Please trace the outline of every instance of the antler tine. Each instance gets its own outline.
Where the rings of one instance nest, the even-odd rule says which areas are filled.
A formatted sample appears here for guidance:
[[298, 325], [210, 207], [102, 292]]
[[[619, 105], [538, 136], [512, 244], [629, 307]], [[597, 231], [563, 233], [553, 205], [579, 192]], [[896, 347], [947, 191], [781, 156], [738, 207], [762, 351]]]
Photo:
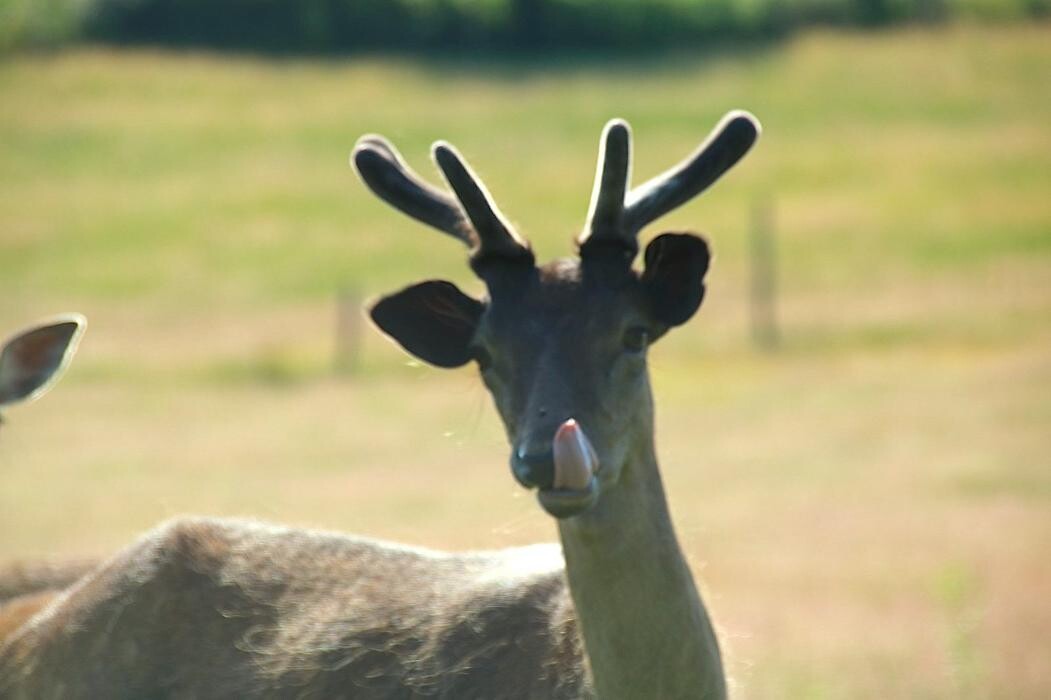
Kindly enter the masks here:
[[625, 198], [630, 179], [631, 159], [631, 129], [624, 120], [614, 119], [607, 123], [602, 133], [595, 179], [585, 230], [578, 240], [581, 246], [608, 241], [621, 242], [629, 245], [633, 253], [638, 250], [634, 236], [625, 236], [622, 232]]
[[708, 139], [688, 158], [668, 171], [631, 190], [628, 195], [624, 215], [624, 234], [634, 237], [644, 226], [688, 201], [709, 187], [743, 157], [755, 142], [762, 129], [758, 121], [753, 115], [743, 111], [732, 111], [725, 116], [712, 132]]
[[453, 197], [426, 182], [408, 166], [391, 143], [381, 136], [369, 134], [359, 139], [351, 155], [352, 164], [365, 184], [378, 196], [392, 206], [413, 218], [460, 240], [469, 247], [474, 245], [471, 225], [460, 206]]
[[533, 255], [527, 243], [518, 237], [498, 209], [482, 183], [463, 158], [450, 144], [440, 141], [433, 145], [432, 154], [445, 179], [456, 195], [478, 238], [478, 247], [471, 253], [475, 261], [490, 257], [517, 259], [527, 259], [532, 264]]

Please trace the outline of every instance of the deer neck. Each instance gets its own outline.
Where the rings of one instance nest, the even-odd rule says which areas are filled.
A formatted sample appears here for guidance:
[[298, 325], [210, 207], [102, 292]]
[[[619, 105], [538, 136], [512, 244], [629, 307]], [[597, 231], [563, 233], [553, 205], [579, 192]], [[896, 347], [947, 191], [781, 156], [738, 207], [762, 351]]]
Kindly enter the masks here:
[[725, 698], [725, 682], [717, 640], [676, 537], [661, 482], [651, 431], [637, 440], [617, 484], [604, 492], [592, 510], [559, 523], [570, 589], [587, 652], [596, 695], [602, 700], [621, 698]]

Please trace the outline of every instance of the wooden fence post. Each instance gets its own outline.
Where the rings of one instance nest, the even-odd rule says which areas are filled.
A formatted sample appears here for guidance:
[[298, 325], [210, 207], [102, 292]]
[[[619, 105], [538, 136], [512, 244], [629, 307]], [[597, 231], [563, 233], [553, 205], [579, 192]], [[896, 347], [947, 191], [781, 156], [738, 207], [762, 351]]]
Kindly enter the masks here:
[[352, 375], [358, 369], [361, 339], [361, 326], [360, 297], [352, 287], [345, 287], [338, 292], [336, 307], [336, 326], [334, 368], [337, 375]]
[[774, 202], [768, 195], [756, 199], [753, 205], [750, 241], [751, 273], [750, 308], [752, 338], [757, 347], [764, 350], [775, 350], [780, 344], [780, 332], [777, 315], [777, 253], [775, 235], [776, 223]]

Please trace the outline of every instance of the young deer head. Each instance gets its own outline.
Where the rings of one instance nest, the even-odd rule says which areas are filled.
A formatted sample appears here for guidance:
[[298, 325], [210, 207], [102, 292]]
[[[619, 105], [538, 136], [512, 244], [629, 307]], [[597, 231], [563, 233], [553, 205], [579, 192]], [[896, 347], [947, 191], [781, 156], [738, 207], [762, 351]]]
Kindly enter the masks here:
[[523, 486], [537, 489], [541, 505], [552, 515], [563, 518], [585, 512], [618, 483], [635, 450], [652, 450], [652, 406], [646, 361], [648, 347], [673, 327], [684, 323], [695, 313], [703, 299], [710, 252], [704, 239], [688, 233], [662, 233], [646, 246], [643, 271], [633, 269], [640, 229], [708, 188], [749, 150], [760, 132], [757, 121], [745, 112], [728, 113], [706, 142], [681, 164], [637, 187], [630, 188], [631, 150], [629, 126], [622, 120], [611, 121], [602, 132], [597, 172], [585, 230], [577, 239], [579, 258], [560, 259], [537, 268], [530, 245], [515, 233], [471, 169], [450, 144], [437, 142], [432, 155], [452, 192], [430, 186], [407, 166], [392, 145], [380, 136], [363, 136], [351, 156], [359, 174], [375, 194], [406, 214], [463, 242], [470, 248], [470, 267], [487, 285], [488, 299], [473, 299], [448, 281], [427, 280], [381, 299], [370, 311], [376, 324], [415, 357], [441, 367], [457, 367], [474, 360], [492, 394], [510, 440], [512, 473]]
[[67, 314], [18, 333], [4, 343], [0, 352], [0, 409], [16, 403], [34, 400], [44, 394], [54, 383], [68, 364], [74, 354], [86, 324], [84, 317], [78, 314]]

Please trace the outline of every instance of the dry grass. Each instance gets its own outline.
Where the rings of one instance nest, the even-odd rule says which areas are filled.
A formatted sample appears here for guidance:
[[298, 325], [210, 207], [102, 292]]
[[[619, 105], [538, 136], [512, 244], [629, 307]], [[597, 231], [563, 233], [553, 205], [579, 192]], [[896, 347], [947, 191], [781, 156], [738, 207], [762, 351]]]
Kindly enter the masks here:
[[[633, 120], [640, 143], [638, 173], [647, 175], [685, 152], [723, 109], [745, 105], [763, 117], [768, 131], [756, 155], [712, 194], [671, 218], [672, 226], [703, 221], [720, 255], [702, 315], [653, 352], [660, 447], [677, 523], [726, 642], [739, 698], [1044, 698], [1051, 692], [1051, 462], [1051, 96], [1045, 85], [1051, 67], [1046, 28], [850, 36], [816, 35], [763, 54], [684, 59], [675, 65], [428, 67], [382, 62], [320, 65], [92, 51], [13, 60], [0, 67], [0, 328], [67, 307], [86, 312], [92, 324], [72, 371], [44, 401], [8, 415], [0, 452], [0, 557], [31, 557], [110, 552], [162, 519], [185, 512], [246, 515], [455, 549], [497, 547], [552, 538], [554, 526], [508, 476], [505, 441], [487, 397], [470, 370], [446, 372], [410, 365], [395, 349], [366, 330], [358, 373], [338, 378], [329, 372], [334, 289], [346, 284], [373, 295], [422, 276], [445, 275], [477, 290], [452, 243], [407, 224], [367, 198], [346, 171], [344, 155], [357, 133], [390, 132], [422, 171], [426, 142], [442, 135], [460, 144], [544, 255], [560, 254], [583, 215], [598, 128], [614, 112]], [[777, 354], [757, 354], [746, 343], [746, 232], [751, 199], [773, 192], [779, 213], [785, 347]]]

